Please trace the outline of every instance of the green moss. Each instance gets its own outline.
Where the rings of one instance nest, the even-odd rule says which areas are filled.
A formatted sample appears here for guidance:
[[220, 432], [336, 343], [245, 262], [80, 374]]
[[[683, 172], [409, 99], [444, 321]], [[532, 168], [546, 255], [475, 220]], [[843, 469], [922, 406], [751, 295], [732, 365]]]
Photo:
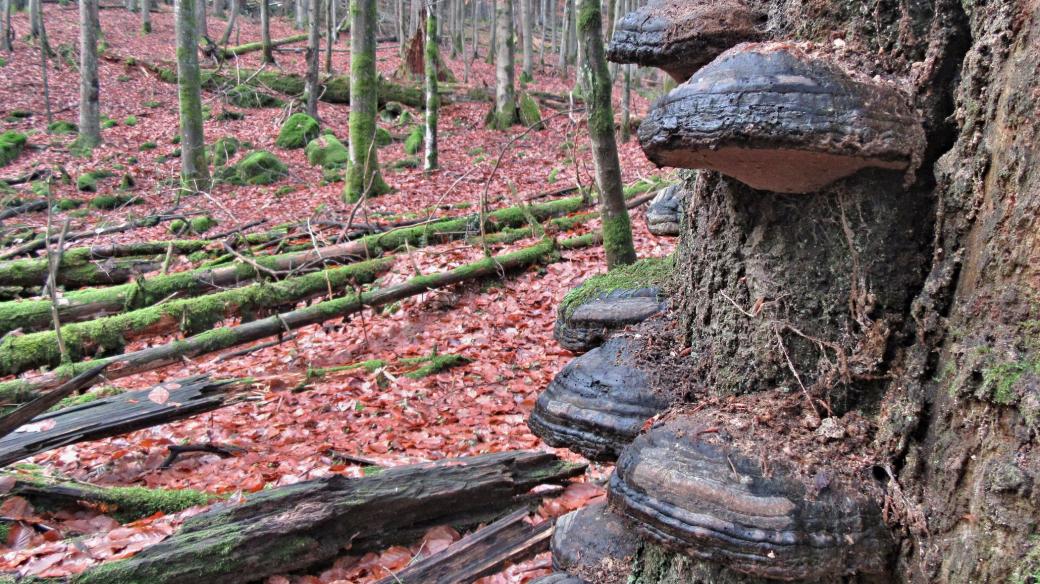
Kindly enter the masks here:
[[241, 120], [246, 117], [244, 113], [229, 109], [225, 108], [215, 117], [219, 121], [230, 121]]
[[393, 142], [393, 138], [389, 131], [384, 128], [377, 127], [375, 131], [375, 142], [378, 147], [385, 147]]
[[130, 115], [125, 118], [124, 123], [126, 126], [130, 126], [131, 127], [136, 126], [138, 122], [138, 118], [134, 115]]
[[419, 126], [415, 126], [410, 131], [404, 143], [404, 149], [407, 154], [411, 155], [415, 155], [422, 149], [424, 138], [424, 132], [423, 128]]
[[1040, 536], [1034, 535], [1029, 538], [1029, 549], [1015, 567], [1014, 571], [1009, 580], [1009, 584], [1034, 584], [1040, 581]]
[[288, 168], [281, 160], [269, 152], [261, 150], [250, 154], [237, 163], [234, 168], [237, 180], [244, 184], [255, 185], [272, 184], [288, 175]]
[[281, 100], [270, 95], [259, 91], [248, 85], [243, 84], [236, 86], [227, 92], [228, 101], [233, 105], [243, 108], [265, 108], [280, 107], [284, 104]]
[[389, 167], [394, 170], [419, 168], [422, 164], [418, 157], [414, 156], [409, 156], [390, 163]]
[[64, 121], [55, 121], [48, 125], [47, 131], [52, 134], [73, 134], [78, 132], [78, 126], [72, 122]]
[[102, 129], [109, 129], [118, 126], [118, 121], [106, 117], [102, 120], [100, 125]]
[[54, 208], [59, 211], [68, 211], [79, 207], [83, 205], [83, 201], [75, 199], [64, 198], [60, 199], [55, 203]]
[[604, 274], [597, 275], [588, 279], [576, 288], [567, 293], [561, 303], [561, 310], [564, 315], [568, 316], [580, 305], [606, 292], [618, 289], [627, 289], [658, 286], [664, 286], [668, 281], [674, 269], [674, 260], [672, 256], [661, 258], [647, 258], [630, 265], [620, 266]]
[[318, 122], [310, 116], [304, 113], [295, 113], [290, 116], [282, 126], [279, 135], [276, 140], [276, 145], [281, 148], [288, 149], [294, 149], [303, 148], [312, 140], [318, 137], [320, 128]]
[[144, 202], [141, 198], [133, 195], [120, 194], [114, 195], [104, 195], [95, 197], [91, 199], [89, 205], [94, 208], [108, 210], [114, 209], [128, 205], [140, 204]]
[[1018, 388], [1020, 380], [1027, 375], [1040, 375], [1040, 357], [1034, 360], [1028, 358], [1017, 361], [1003, 363], [983, 369], [983, 379], [981, 391], [996, 403], [1002, 405], [1012, 405], [1018, 402], [1022, 396]]
[[605, 251], [608, 263], [613, 266], [634, 262], [636, 258], [632, 235], [630, 220], [627, 212], [623, 210], [620, 214], [609, 218], [604, 218], [602, 225], [602, 233]]
[[522, 93], [518, 102], [518, 111], [520, 118], [520, 123], [526, 127], [532, 127], [538, 130], [544, 129], [545, 125], [542, 122], [542, 117], [540, 109], [536, 101], [528, 93]]
[[89, 403], [103, 398], [121, 394], [126, 391], [116, 387], [105, 386], [107, 387], [94, 388], [80, 395], [75, 395], [64, 398], [57, 404], [48, 411], [55, 411]]
[[436, 374], [451, 368], [469, 363], [472, 359], [456, 354], [438, 354], [434, 353], [429, 356], [409, 359], [402, 359], [402, 362], [414, 365], [418, 364], [422, 364], [422, 366], [406, 374], [405, 376], [412, 379], [419, 379]]
[[0, 134], [0, 167], [7, 165], [21, 154], [27, 143], [27, 138], [25, 134], [13, 131], [6, 131]]
[[142, 144], [139, 148], [140, 151], [148, 151], [153, 150], [157, 148], [157, 144], [153, 141], [149, 141]]
[[305, 152], [308, 162], [313, 165], [317, 165], [326, 168], [339, 168], [346, 164], [349, 160], [349, 152], [346, 146], [334, 136], [330, 134], [325, 134], [310, 141], [305, 148]]
[[239, 151], [241, 144], [238, 139], [232, 136], [225, 136], [215, 141], [211, 148], [211, 158], [215, 166], [225, 166], [234, 155]]

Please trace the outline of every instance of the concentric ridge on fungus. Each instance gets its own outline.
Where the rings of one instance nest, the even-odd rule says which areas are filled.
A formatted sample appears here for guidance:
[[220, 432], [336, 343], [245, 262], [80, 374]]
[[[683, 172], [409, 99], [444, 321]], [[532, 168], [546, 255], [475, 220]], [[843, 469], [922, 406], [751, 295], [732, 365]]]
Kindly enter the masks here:
[[623, 518], [609, 510], [604, 501], [572, 512], [558, 519], [551, 542], [553, 567], [585, 580], [599, 584], [623, 584], [627, 579], [640, 544], [639, 538]]
[[925, 142], [922, 125], [908, 98], [893, 84], [856, 75], [855, 79], [824, 54], [810, 54], [793, 43], [746, 43], [729, 50], [656, 103], [639, 128], [639, 139], [647, 157], [658, 166], [711, 169], [732, 177], [756, 189], [787, 193], [815, 192], [862, 169], [872, 167], [913, 172]]
[[673, 185], [660, 190], [650, 202], [645, 215], [648, 229], [652, 234], [663, 236], [676, 236], [680, 234], [681, 218], [684, 210], [683, 206], [686, 200], [686, 190], [680, 185]]
[[637, 435], [646, 421], [670, 405], [671, 399], [652, 390], [646, 372], [638, 368], [635, 362], [635, 352], [646, 341], [632, 337], [613, 337], [603, 345], [574, 359], [563, 368], [539, 397], [527, 422], [532, 432], [550, 445], [567, 448], [592, 460], [607, 461], [614, 460], [623, 447]]
[[553, 333], [556, 340], [562, 347], [574, 352], [585, 352], [602, 343], [618, 330], [628, 325], [639, 323], [665, 311], [668, 305], [663, 292], [658, 286], [635, 288], [621, 288], [603, 292], [568, 311], [566, 305], [562, 305], [558, 311]]
[[630, 63], [660, 68], [680, 83], [724, 51], [741, 42], [759, 40], [763, 35], [760, 28], [765, 19], [764, 13], [754, 11], [742, 0], [652, 0], [648, 4], [622, 17], [617, 24], [607, 51], [608, 59], [618, 63]]
[[762, 462], [778, 450], [768, 445], [763, 454], [747, 457], [731, 448], [727, 433], [692, 415], [680, 414], [648, 431], [623, 450], [611, 479], [608, 492], [611, 508], [635, 521], [640, 532], [665, 546], [698, 559], [714, 562], [745, 574], [782, 580], [825, 580], [858, 573], [877, 574], [886, 572], [894, 540], [882, 520], [880, 508], [873, 498], [851, 488], [832, 484], [814, 490], [790, 473], [781, 461], [769, 461], [768, 472], [763, 472]]

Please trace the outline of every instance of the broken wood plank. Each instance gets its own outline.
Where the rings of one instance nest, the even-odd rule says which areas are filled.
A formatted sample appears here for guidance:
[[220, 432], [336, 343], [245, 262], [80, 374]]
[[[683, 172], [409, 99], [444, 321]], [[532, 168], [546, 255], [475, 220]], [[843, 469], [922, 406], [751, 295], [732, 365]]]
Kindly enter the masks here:
[[493, 523], [470, 534], [441, 551], [431, 555], [380, 581], [375, 584], [468, 584], [480, 578], [499, 572], [509, 564], [524, 560], [548, 549], [555, 524], [551, 520], [532, 525], [524, 521], [528, 514], [527, 509], [521, 509]]
[[198, 376], [159, 385], [168, 393], [168, 398], [161, 404], [149, 398], [154, 388], [124, 393], [38, 416], [32, 419], [32, 424], [36, 426], [32, 432], [15, 432], [0, 439], [0, 466], [5, 466], [33, 455], [70, 444], [115, 436], [189, 417], [234, 403], [236, 396], [229, 391], [232, 381], [213, 381], [207, 376]]
[[241, 504], [224, 503], [186, 521], [178, 532], [128, 559], [99, 565], [76, 577], [77, 584], [110, 584], [114, 582], [146, 582], [150, 584], [238, 584], [261, 580], [275, 574], [297, 571], [334, 559], [346, 549], [355, 554], [415, 540], [435, 525], [472, 526], [517, 508], [519, 499], [537, 485], [563, 483], [584, 472], [584, 465], [571, 464], [545, 452], [504, 452], [386, 469], [366, 478], [351, 479], [338, 475], [254, 493]]

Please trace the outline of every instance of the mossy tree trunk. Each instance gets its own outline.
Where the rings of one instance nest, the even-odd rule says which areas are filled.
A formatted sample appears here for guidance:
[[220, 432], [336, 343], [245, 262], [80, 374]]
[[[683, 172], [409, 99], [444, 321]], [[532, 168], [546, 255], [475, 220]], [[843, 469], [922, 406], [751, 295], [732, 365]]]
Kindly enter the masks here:
[[601, 23], [600, 0], [581, 0], [577, 23], [579, 35], [581, 58], [580, 76], [584, 87], [588, 112], [588, 131], [592, 144], [597, 186], [600, 191], [603, 241], [608, 268], [635, 262], [636, 258], [632, 236], [631, 225], [624, 198], [620, 166], [615, 137], [612, 98], [612, 84], [605, 59]]
[[440, 102], [438, 91], [438, 64], [439, 58], [438, 51], [437, 20], [432, 0], [427, 3], [427, 26], [424, 56], [425, 82], [425, 145], [424, 168], [428, 173], [438, 167], [438, 152], [437, 137], [438, 113]]
[[498, 6], [496, 16], [497, 43], [495, 53], [496, 81], [496, 100], [493, 126], [498, 129], [503, 130], [507, 129], [517, 122], [516, 101], [514, 83], [514, 46], [513, 23], [513, 0], [498, 0]]
[[80, 79], [79, 132], [78, 144], [83, 147], [92, 148], [101, 142], [100, 128], [98, 61], [97, 45], [98, 27], [98, 0], [80, 0]]
[[194, 193], [208, 191], [210, 187], [210, 175], [207, 161], [203, 131], [203, 117], [200, 90], [200, 76], [197, 50], [198, 38], [194, 23], [197, 13], [195, 3], [203, 0], [177, 0], [176, 34], [177, 38], [178, 93], [179, 101], [181, 142], [181, 188], [183, 193]]
[[351, 56], [349, 132], [350, 160], [348, 165], [344, 195], [348, 201], [356, 201], [388, 192], [389, 188], [384, 181], [380, 172], [375, 138], [378, 103], [378, 75], [375, 62], [376, 48], [376, 0], [351, 0]]
[[270, 30], [270, 9], [269, 0], [260, 0], [259, 4], [260, 8], [261, 33], [262, 55], [262, 62], [265, 64], [271, 64], [275, 63], [271, 41]]
[[318, 81], [320, 44], [320, 20], [319, 16], [321, 0], [307, 0], [309, 14], [308, 43], [306, 53], [307, 70], [305, 88], [307, 114], [318, 120], [318, 94], [320, 90]]
[[533, 78], [533, 4], [534, 0], [519, 0], [521, 13], [522, 45], [522, 77], [525, 82], [530, 82]]

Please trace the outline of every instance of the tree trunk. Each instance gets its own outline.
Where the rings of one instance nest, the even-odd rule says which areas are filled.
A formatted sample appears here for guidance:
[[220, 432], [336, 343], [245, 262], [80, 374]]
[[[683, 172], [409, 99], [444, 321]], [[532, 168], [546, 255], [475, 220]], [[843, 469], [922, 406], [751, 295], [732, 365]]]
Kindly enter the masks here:
[[396, 27], [398, 39], [398, 44], [399, 56], [403, 57], [406, 53], [407, 47], [407, 16], [405, 4], [405, 0], [396, 0], [396, 13], [397, 18]]
[[307, 4], [308, 0], [294, 0], [294, 9], [295, 11], [294, 26], [297, 30], [306, 30], [309, 24]]
[[97, 42], [98, 26], [98, 0], [80, 0], [80, 79], [79, 132], [78, 145], [87, 148], [92, 148], [100, 143], [99, 87]]
[[500, 130], [506, 130], [517, 122], [516, 101], [514, 85], [514, 49], [513, 26], [513, 0], [498, 0], [498, 11], [496, 15], [497, 43], [495, 53], [496, 77], [496, 100], [493, 127]]
[[39, 0], [29, 0], [29, 13], [30, 37], [34, 39], [39, 36], [39, 22], [41, 7]]
[[588, 110], [588, 132], [592, 143], [597, 185], [600, 193], [604, 247], [608, 268], [634, 263], [636, 259], [629, 216], [625, 204], [619, 159], [615, 140], [612, 98], [612, 84], [605, 59], [601, 26], [600, 0], [581, 0], [579, 31], [581, 62], [580, 72]]
[[546, 484], [562, 484], [584, 471], [585, 466], [561, 461], [555, 455], [529, 452], [504, 452], [386, 469], [368, 477], [353, 479], [338, 475], [256, 493], [239, 504], [224, 504], [187, 520], [177, 533], [123, 561], [104, 563], [76, 577], [77, 584], [111, 584], [115, 582], [147, 582], [151, 584], [236, 584], [251, 580], [263, 581], [270, 575], [297, 571], [333, 560], [346, 548], [361, 553], [420, 538], [433, 525], [471, 526], [492, 519], [522, 505], [521, 497], [534, 487]]
[[240, 10], [239, 5], [239, 0], [230, 0], [229, 16], [225, 30], [218, 44], [221, 47], [226, 47], [230, 41], [231, 35], [236, 25], [238, 14]]
[[270, 11], [269, 0], [260, 0], [261, 41], [262, 51], [262, 62], [265, 64], [274, 64], [275, 62], [273, 55], [270, 32]]
[[141, 34], [147, 34], [151, 33], [151, 0], [141, 0]]
[[195, 0], [196, 15], [195, 26], [196, 34], [199, 41], [208, 38], [208, 24], [206, 0]]
[[424, 55], [425, 83], [425, 122], [424, 143], [425, 147], [424, 164], [424, 171], [429, 172], [437, 168], [438, 164], [438, 147], [437, 143], [438, 115], [440, 98], [438, 92], [438, 65], [439, 57], [438, 53], [437, 20], [432, 0], [427, 6], [427, 30]]
[[563, 14], [563, 20], [561, 24], [559, 52], [558, 59], [558, 67], [561, 77], [566, 77], [572, 47], [572, 38], [569, 32], [572, 25], [574, 0], [563, 0], [564, 5]]
[[309, 15], [309, 32], [306, 56], [307, 70], [305, 91], [306, 97], [306, 108], [308, 115], [315, 119], [319, 119], [318, 114], [318, 103], [319, 81], [318, 77], [319, 69], [320, 39], [320, 12], [321, 0], [308, 0], [307, 8]]
[[326, 32], [326, 48], [325, 71], [327, 75], [333, 75], [333, 53], [335, 41], [339, 39], [339, 27], [337, 5], [337, 0], [326, 0], [325, 8]]
[[490, 15], [488, 19], [490, 36], [486, 61], [489, 63], [494, 63], [495, 56], [497, 55], [497, 33], [498, 27], [497, 23], [498, 5], [499, 0], [491, 0], [491, 8]]
[[9, 52], [13, 51], [13, 44], [14, 32], [11, 26], [11, 13], [12, 11], [11, 0], [0, 0], [0, 49]]
[[203, 132], [203, 118], [200, 91], [200, 76], [197, 51], [198, 41], [194, 20], [197, 13], [194, 2], [202, 0], [177, 0], [176, 31], [178, 46], [177, 57], [181, 144], [181, 189], [183, 193], [193, 193], [209, 191], [211, 185]]
[[525, 83], [533, 80], [533, 26], [532, 22], [533, 16], [533, 4], [534, 0], [518, 0], [520, 3], [521, 16], [522, 42], [522, 77]]
[[378, 76], [375, 63], [376, 49], [375, 30], [377, 17], [375, 0], [352, 0], [351, 51], [351, 73], [350, 77], [351, 97], [349, 120], [350, 161], [348, 166], [344, 194], [346, 200], [352, 202], [386, 193], [390, 190], [380, 172], [375, 138], [378, 103]]

